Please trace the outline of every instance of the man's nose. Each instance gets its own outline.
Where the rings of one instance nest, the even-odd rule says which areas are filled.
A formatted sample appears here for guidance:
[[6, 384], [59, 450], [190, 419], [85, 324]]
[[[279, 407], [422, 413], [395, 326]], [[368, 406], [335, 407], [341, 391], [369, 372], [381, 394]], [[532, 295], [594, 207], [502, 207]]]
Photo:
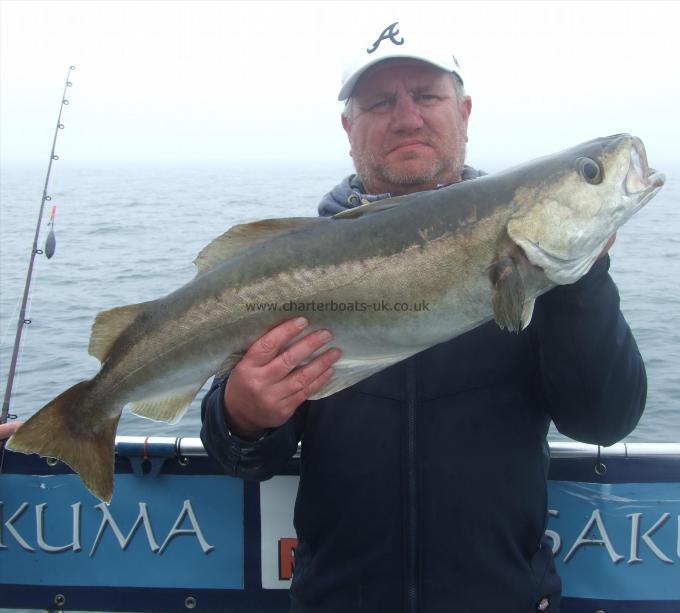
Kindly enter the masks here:
[[423, 126], [423, 119], [418, 105], [410, 95], [399, 95], [393, 108], [393, 114], [391, 122], [391, 128], [396, 132], [417, 130]]

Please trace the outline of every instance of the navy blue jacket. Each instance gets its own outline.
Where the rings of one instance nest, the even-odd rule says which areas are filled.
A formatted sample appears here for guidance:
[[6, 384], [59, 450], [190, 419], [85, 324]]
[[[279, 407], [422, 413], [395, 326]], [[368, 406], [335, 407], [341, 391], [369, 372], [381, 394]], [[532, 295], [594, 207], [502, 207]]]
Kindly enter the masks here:
[[[203, 402], [202, 440], [209, 454], [231, 475], [257, 481], [268, 479], [284, 467], [302, 440], [300, 483], [294, 517], [299, 543], [291, 594], [293, 612], [526, 613], [537, 611], [542, 598], [549, 598], [549, 613], [559, 611], [561, 587], [545, 532], [547, 520], [547, 476], [549, 455], [546, 437], [551, 418], [562, 433], [580, 441], [609, 446], [632, 431], [643, 412], [646, 395], [646, 372], [632, 334], [620, 311], [618, 291], [608, 273], [609, 257], [604, 257], [577, 284], [557, 287], [538, 299], [530, 327], [518, 334], [503, 331], [493, 322], [427, 350], [328, 398], [303, 403], [289, 421], [257, 442], [246, 442], [229, 433], [223, 405], [224, 381], [216, 381]], [[333, 212], [322, 204], [322, 213]]]

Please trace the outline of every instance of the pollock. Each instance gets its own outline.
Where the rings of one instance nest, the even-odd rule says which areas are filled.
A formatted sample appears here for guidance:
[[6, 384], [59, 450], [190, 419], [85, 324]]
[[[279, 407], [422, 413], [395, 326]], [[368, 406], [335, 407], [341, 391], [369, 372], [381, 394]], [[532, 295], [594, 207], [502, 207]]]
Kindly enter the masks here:
[[[14, 434], [7, 444], [12, 450], [59, 458], [73, 468], [96, 497], [110, 502], [113, 490], [114, 445], [117, 423], [126, 404], [139, 416], [176, 423], [206, 381], [214, 375], [226, 376], [250, 345], [271, 327], [290, 317], [303, 314], [311, 324], [303, 333], [322, 328], [330, 329], [343, 356], [334, 366], [334, 376], [314, 398], [331, 395], [409, 356], [461, 334], [493, 318], [501, 327], [518, 332], [529, 324], [535, 299], [556, 285], [573, 283], [587, 273], [613, 234], [662, 188], [664, 176], [649, 168], [641, 139], [625, 134], [600, 138], [495, 174], [437, 189], [365, 204], [328, 218], [271, 219], [235, 226], [207, 246], [196, 258], [197, 274], [193, 280], [164, 298], [101, 312], [94, 322], [88, 351], [102, 362], [101, 370], [91, 380], [79, 382], [47, 404]], [[394, 308], [419, 304], [422, 308]], [[303, 304], [305, 312], [293, 310]]]

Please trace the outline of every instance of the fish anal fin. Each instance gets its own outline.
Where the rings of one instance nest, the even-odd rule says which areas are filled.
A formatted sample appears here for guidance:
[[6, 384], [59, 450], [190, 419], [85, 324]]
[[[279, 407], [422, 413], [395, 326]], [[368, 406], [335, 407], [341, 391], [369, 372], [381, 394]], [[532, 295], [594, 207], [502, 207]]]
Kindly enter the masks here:
[[245, 351], [241, 351], [239, 352], [233, 353], [228, 356], [216, 374], [216, 378], [223, 378], [227, 376], [238, 362], [242, 359], [245, 354]]
[[199, 383], [190, 385], [179, 389], [170, 390], [168, 394], [144, 399], [131, 403], [130, 407], [132, 412], [136, 415], [157, 421], [161, 421], [171, 423], [176, 423], [182, 418], [194, 398], [202, 387], [205, 381]]
[[89, 354], [104, 362], [115, 342], [126, 329], [130, 326], [149, 303], [141, 303], [118, 307], [100, 312], [96, 317], [93, 325], [89, 343]]
[[494, 319], [500, 327], [511, 331], [518, 332], [522, 329], [525, 294], [524, 284], [521, 274], [512, 257], [504, 255], [495, 262], [490, 271], [490, 278], [494, 288], [492, 300]]
[[349, 387], [396, 363], [403, 360], [421, 350], [423, 348], [418, 348], [403, 354], [377, 357], [373, 359], [353, 360], [342, 359], [333, 365], [334, 375], [326, 385], [320, 390], [309, 398], [315, 400], [329, 396]]
[[91, 387], [91, 381], [84, 381], [73, 386], [58, 396], [25, 422], [8, 441], [7, 446], [11, 450], [27, 454], [36, 453], [42, 456], [58, 458], [71, 467], [81, 478], [88, 489], [101, 500], [111, 502], [113, 490], [115, 443], [115, 436], [120, 414], [114, 411], [113, 415], [86, 425], [77, 419], [79, 411], [73, 408], [82, 405]]
[[194, 261], [199, 275], [244, 252], [255, 245], [313, 223], [318, 223], [325, 220], [316, 217], [300, 217], [294, 218], [266, 219], [234, 226], [206, 246], [198, 255]]

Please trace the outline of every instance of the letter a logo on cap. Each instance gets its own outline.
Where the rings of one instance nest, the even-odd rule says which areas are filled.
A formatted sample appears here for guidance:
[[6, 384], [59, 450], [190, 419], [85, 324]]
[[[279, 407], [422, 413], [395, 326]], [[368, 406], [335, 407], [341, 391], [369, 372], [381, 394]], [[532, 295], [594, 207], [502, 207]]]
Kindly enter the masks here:
[[396, 45], [401, 45], [405, 42], [403, 37], [399, 40], [395, 37], [399, 34], [399, 30], [395, 28], [399, 22], [394, 22], [394, 23], [385, 28], [382, 32], [378, 38], [371, 47], [367, 48], [367, 53], [372, 53], [377, 50], [380, 44], [384, 40], [390, 40]]

